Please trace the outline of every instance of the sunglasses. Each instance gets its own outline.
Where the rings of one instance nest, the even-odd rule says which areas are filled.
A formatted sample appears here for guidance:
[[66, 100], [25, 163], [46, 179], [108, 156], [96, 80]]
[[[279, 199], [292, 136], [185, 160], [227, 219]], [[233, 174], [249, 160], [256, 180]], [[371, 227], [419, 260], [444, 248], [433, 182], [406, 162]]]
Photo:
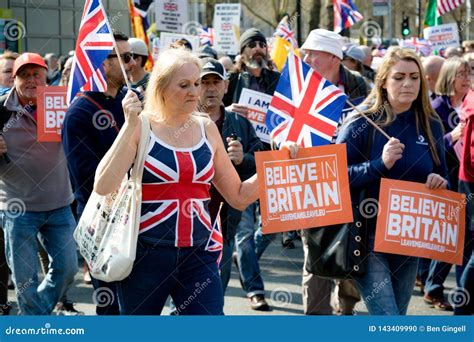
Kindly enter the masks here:
[[[134, 54], [130, 52], [125, 52], [127, 53], [120, 54], [121, 57], [126, 64], [130, 63], [131, 59], [134, 58]], [[119, 56], [115, 54], [112, 55], [110, 55], [106, 58], [110, 59], [112, 58], [116, 58]]]
[[250, 48], [254, 48], [258, 45], [257, 44], [262, 48], [266, 48], [267, 46], [268, 45], [264, 42], [256, 41], [254, 41], [249, 43], [246, 45]]

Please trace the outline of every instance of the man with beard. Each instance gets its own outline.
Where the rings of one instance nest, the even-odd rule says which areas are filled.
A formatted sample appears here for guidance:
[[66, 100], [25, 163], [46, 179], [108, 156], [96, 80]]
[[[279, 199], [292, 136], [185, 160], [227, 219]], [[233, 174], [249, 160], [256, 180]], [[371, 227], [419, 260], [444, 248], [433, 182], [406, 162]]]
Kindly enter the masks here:
[[250, 28], [241, 35], [240, 42], [240, 58], [236, 65], [235, 70], [230, 73], [229, 78], [229, 86], [228, 91], [223, 100], [227, 110], [246, 116], [248, 113], [248, 107], [238, 104], [239, 99], [243, 88], [247, 88], [271, 95], [273, 95], [279, 79], [279, 73], [273, 70], [273, 63], [270, 61], [267, 48], [267, 42], [265, 37], [261, 32], [254, 28]]
[[[272, 70], [272, 63], [269, 58], [265, 36], [255, 28], [251, 28], [243, 33], [240, 39], [240, 49], [241, 57], [234, 71], [230, 73], [228, 91], [223, 100], [227, 110], [244, 116], [248, 115], [248, 107], [238, 104], [239, 99], [243, 88], [248, 88], [260, 92], [273, 95], [279, 79], [279, 73]], [[259, 266], [258, 260], [271, 241], [271, 237], [262, 234], [260, 223], [258, 201], [246, 208], [242, 213], [241, 220], [237, 227], [235, 239], [236, 253], [234, 259], [239, 270], [242, 287], [247, 293], [252, 309], [263, 311], [270, 310], [265, 298], [264, 285]], [[270, 146], [263, 142], [264, 150], [269, 150]]]
[[[62, 142], [66, 155], [75, 197], [77, 204], [77, 215], [79, 219], [93, 189], [95, 171], [99, 163], [111, 146], [124, 122], [124, 115], [122, 107], [122, 101], [126, 94], [127, 89], [123, 87], [126, 83], [120, 67], [118, 57], [114, 49], [102, 65], [106, 76], [107, 88], [106, 92], [85, 92], [82, 96], [78, 95], [67, 111], [62, 130]], [[114, 37], [121, 57], [124, 63], [127, 74], [135, 63], [127, 35], [115, 32]], [[97, 315], [119, 315], [117, 296], [114, 295], [112, 304], [105, 306], [101, 305], [96, 308]], [[108, 283], [92, 279], [95, 290], [106, 287], [115, 292], [115, 283]], [[100, 291], [95, 295], [100, 297]]]

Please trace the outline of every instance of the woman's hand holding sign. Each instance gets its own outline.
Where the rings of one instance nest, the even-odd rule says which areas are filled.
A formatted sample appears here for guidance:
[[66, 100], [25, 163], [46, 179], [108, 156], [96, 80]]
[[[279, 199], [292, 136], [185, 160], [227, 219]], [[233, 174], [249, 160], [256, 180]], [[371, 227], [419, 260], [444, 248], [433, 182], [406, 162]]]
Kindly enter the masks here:
[[402, 158], [403, 152], [405, 147], [406, 146], [397, 139], [392, 137], [384, 146], [383, 150], [382, 157], [383, 162], [387, 169], [390, 169], [394, 166], [395, 162]]
[[299, 149], [299, 145], [297, 143], [289, 141], [286, 141], [281, 144], [280, 150], [287, 149], [290, 153], [290, 157], [291, 159], [295, 159], [297, 155]]
[[444, 178], [438, 174], [432, 173], [428, 175], [428, 176], [426, 184], [425, 184], [427, 188], [432, 189], [446, 189], [448, 184], [448, 181]]

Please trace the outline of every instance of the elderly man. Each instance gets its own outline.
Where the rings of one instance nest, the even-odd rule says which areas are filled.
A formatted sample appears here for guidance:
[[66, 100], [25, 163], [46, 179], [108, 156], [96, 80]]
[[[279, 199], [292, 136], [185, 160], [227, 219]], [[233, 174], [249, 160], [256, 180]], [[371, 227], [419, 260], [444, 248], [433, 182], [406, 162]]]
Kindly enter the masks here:
[[440, 71], [445, 59], [439, 56], [433, 55], [426, 57], [423, 61], [423, 68], [425, 72], [425, 77], [429, 86], [430, 96], [435, 95], [435, 88], [436, 84]]
[[[14, 87], [10, 93], [0, 97], [0, 115], [3, 126], [3, 134], [0, 138], [0, 153], [9, 156], [0, 162], [0, 210], [5, 237], [5, 246], [8, 263], [12, 271], [20, 312], [25, 315], [47, 315], [51, 313], [55, 305], [69, 284], [73, 281], [77, 268], [77, 257], [73, 233], [76, 224], [70, 206], [73, 199], [64, 152], [60, 143], [42, 143], [37, 141], [36, 103], [37, 99], [37, 87], [46, 85], [47, 67], [40, 55], [33, 53], [23, 53], [13, 64]], [[39, 265], [37, 236], [48, 254], [50, 263], [50, 268], [41, 284], [38, 279]]]
[[[316, 29], [311, 31], [307, 39], [301, 48], [305, 54], [304, 61], [333, 84], [337, 86], [348, 95], [350, 100], [356, 104], [362, 101], [367, 96], [368, 88], [362, 76], [351, 71], [344, 67], [341, 63], [343, 56], [342, 48], [343, 44], [341, 36], [334, 32], [322, 29]], [[320, 278], [308, 272], [304, 268], [303, 273], [303, 305], [305, 314], [325, 315], [332, 314], [332, 309], [330, 303], [331, 290], [333, 286], [332, 281]], [[356, 302], [361, 299], [352, 281], [346, 280], [338, 282], [340, 306], [340, 310], [342, 314], [351, 314]], [[304, 233], [302, 239], [305, 257], [308, 252], [308, 245]]]

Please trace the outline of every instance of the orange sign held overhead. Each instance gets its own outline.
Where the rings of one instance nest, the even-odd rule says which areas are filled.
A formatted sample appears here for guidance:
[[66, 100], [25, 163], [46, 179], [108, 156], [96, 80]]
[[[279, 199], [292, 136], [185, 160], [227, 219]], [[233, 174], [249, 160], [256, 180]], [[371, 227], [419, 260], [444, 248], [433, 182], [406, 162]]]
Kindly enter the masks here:
[[260, 203], [263, 233], [270, 233], [325, 226], [348, 222], [353, 220], [347, 168], [347, 161], [345, 144], [340, 144], [300, 149], [296, 159], [290, 159], [288, 150], [279, 151], [259, 152], [255, 153], [259, 181]]
[[67, 108], [67, 86], [49, 86], [47, 87], [38, 87], [37, 92], [38, 96], [37, 101], [37, 117], [38, 141], [43, 142], [61, 142], [61, 131]]
[[427, 258], [461, 265], [464, 245], [465, 215], [465, 208], [466, 204], [465, 195], [446, 190], [430, 190], [423, 184], [382, 178], [379, 199], [379, 209], [376, 232], [375, 251]]

